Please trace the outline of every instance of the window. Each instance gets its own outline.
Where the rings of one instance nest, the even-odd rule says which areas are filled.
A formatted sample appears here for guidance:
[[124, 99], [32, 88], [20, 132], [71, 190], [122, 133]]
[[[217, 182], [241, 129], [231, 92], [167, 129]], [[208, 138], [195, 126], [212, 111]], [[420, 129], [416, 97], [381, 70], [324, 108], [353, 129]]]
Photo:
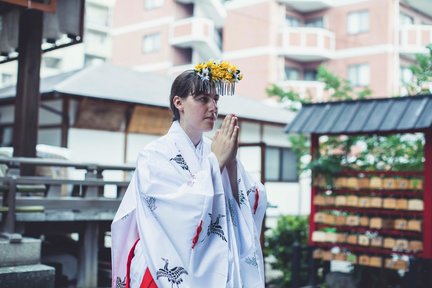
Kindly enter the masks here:
[[107, 7], [92, 4], [88, 3], [86, 7], [86, 19], [87, 23], [92, 24], [104, 26], [108, 26], [109, 24], [110, 17], [110, 13]]
[[214, 37], [215, 43], [216, 43], [218, 48], [222, 50], [223, 46], [223, 34], [222, 29], [215, 29]]
[[43, 57], [43, 62], [45, 66], [45, 67], [53, 69], [58, 69], [60, 67], [61, 59], [56, 57], [52, 57], [46, 56], [48, 57]]
[[105, 58], [91, 55], [86, 54], [84, 60], [84, 65], [87, 66], [100, 64], [105, 62], [106, 60]]
[[407, 67], [401, 66], [400, 69], [400, 81], [405, 84], [410, 83], [413, 81], [413, 74], [411, 70]]
[[360, 12], [352, 12], [348, 14], [348, 20], [347, 22], [348, 26], [347, 28], [348, 34], [356, 34], [365, 32], [369, 31], [369, 12], [367, 11], [362, 11]]
[[370, 82], [370, 69], [368, 64], [359, 64], [357, 65], [350, 65], [348, 68], [348, 79], [353, 86], [368, 86]]
[[104, 46], [107, 44], [108, 36], [106, 33], [92, 30], [88, 30], [87, 32], [86, 30], [86, 41], [89, 47], [97, 47]]
[[293, 151], [289, 148], [277, 147], [266, 147], [265, 172], [265, 177], [266, 181], [285, 182], [298, 182], [297, 167], [297, 157]]
[[288, 26], [295, 27], [299, 27], [300, 25], [300, 20], [297, 18], [292, 16], [286, 15], [286, 23]]
[[299, 69], [291, 67], [285, 67], [285, 80], [299, 80], [300, 78], [300, 73]]
[[183, 65], [187, 65], [192, 63], [193, 48], [188, 48], [173, 47], [173, 54], [174, 52], [173, 62], [174, 66]]
[[160, 34], [158, 33], [153, 34], [145, 35], [143, 38], [143, 52], [146, 53], [156, 52], [156, 51], [160, 50], [161, 44]]
[[13, 78], [12, 74], [8, 73], [2, 73], [1, 76], [1, 82], [0, 84], [3, 85], [7, 85], [12, 83], [13, 82]]
[[13, 127], [11, 126], [6, 126], [1, 128], [0, 129], [0, 147], [9, 147], [13, 145]]
[[144, 8], [146, 9], [150, 9], [161, 8], [159, 7], [163, 6], [164, 0], [144, 0]]
[[413, 17], [404, 13], [400, 13], [400, 25], [407, 25], [414, 24], [414, 20]]
[[320, 18], [314, 18], [305, 20], [305, 26], [308, 27], [324, 27], [324, 22], [322, 17], [318, 17]]
[[304, 73], [304, 80], [309, 81], [313, 81], [317, 80], [317, 70], [305, 70]]

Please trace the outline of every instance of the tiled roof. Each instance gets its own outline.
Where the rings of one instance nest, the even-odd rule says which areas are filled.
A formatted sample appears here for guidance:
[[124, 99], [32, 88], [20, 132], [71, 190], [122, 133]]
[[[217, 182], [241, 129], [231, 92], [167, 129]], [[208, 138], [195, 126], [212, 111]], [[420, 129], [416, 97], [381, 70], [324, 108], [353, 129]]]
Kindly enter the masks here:
[[372, 133], [421, 131], [432, 128], [432, 95], [421, 95], [415, 96], [347, 101], [322, 103], [316, 104], [308, 104], [304, 105], [293, 121], [286, 126], [285, 131], [289, 133], [339, 134], [363, 134]]
[[[145, 73], [107, 63], [100, 65], [86, 68], [53, 76], [42, 78], [40, 82], [40, 90], [42, 98], [53, 93], [59, 97], [71, 96], [76, 97], [85, 97], [152, 106], [163, 107], [169, 108], [169, 96], [172, 79], [168, 77], [152, 73]], [[226, 115], [230, 113], [234, 113], [242, 119], [272, 123], [284, 125], [292, 120], [294, 116], [292, 112], [279, 107], [273, 107], [262, 102], [238, 95], [231, 97], [224, 97], [219, 100], [219, 115]], [[16, 86], [11, 86], [0, 89], [0, 101], [14, 99], [16, 91]]]

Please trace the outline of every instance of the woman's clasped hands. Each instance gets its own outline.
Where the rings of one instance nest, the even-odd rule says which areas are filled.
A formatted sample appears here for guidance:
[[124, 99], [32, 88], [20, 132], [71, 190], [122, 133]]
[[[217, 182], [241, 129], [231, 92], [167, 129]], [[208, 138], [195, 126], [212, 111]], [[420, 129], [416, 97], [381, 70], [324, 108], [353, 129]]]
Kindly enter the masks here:
[[239, 133], [238, 118], [232, 114], [228, 114], [225, 118], [220, 128], [216, 132], [211, 147], [212, 151], [215, 155], [219, 162], [221, 172], [225, 166], [236, 165], [236, 158], [238, 147], [238, 139]]

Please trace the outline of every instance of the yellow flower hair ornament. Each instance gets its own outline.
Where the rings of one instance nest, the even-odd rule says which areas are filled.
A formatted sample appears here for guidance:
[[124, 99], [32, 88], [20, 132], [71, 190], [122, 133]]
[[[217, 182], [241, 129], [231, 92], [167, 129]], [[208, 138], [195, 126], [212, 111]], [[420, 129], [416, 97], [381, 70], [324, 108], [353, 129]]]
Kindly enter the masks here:
[[201, 81], [202, 87], [200, 87], [200, 90], [210, 92], [212, 87], [214, 87], [218, 95], [223, 96], [227, 95], [228, 96], [234, 95], [235, 91], [235, 85], [238, 81], [242, 80], [243, 76], [240, 72], [240, 70], [235, 66], [226, 61], [208, 61], [200, 63], [195, 66], [194, 70], [197, 76]]

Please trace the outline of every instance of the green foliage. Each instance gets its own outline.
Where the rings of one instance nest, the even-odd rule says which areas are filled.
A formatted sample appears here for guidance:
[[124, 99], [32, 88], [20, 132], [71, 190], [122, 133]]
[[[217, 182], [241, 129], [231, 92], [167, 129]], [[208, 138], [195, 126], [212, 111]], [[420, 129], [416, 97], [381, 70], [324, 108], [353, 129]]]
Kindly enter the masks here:
[[[341, 79], [330, 72], [325, 67], [321, 66], [318, 69], [318, 80], [325, 82], [325, 90], [328, 90], [332, 92], [330, 100], [350, 100], [356, 98], [363, 98], [368, 96], [371, 94], [371, 90], [367, 88], [355, 92], [348, 80]], [[278, 97], [279, 101], [287, 105], [289, 110], [297, 113], [303, 104], [312, 103], [311, 97], [303, 98], [295, 91], [286, 91], [280, 87], [273, 84], [272, 86], [266, 89], [268, 95]], [[298, 172], [299, 176], [303, 172], [311, 168], [304, 160], [309, 153], [310, 146], [309, 145], [309, 137], [304, 135], [290, 135], [288, 139], [294, 152], [297, 154], [297, 162]], [[317, 167], [318, 163], [313, 164], [313, 166]]]
[[[305, 167], [327, 178], [327, 184], [331, 184], [330, 178], [342, 170], [347, 170], [352, 169], [362, 171], [420, 171], [423, 169], [424, 157], [423, 149], [425, 142], [423, 134], [394, 134], [386, 136], [371, 135], [361, 136], [335, 136], [327, 137], [326, 141], [320, 145], [321, 155]], [[357, 147], [357, 150], [352, 148]], [[336, 151], [337, 153], [332, 155]]]
[[366, 98], [371, 95], [372, 91], [367, 87], [364, 88], [358, 91], [354, 90], [350, 82], [335, 75], [328, 71], [323, 65], [318, 68], [318, 80], [319, 80], [325, 83], [325, 91], [332, 91], [330, 100], [337, 101], [358, 99], [362, 99]]
[[305, 156], [309, 154], [309, 139], [310, 138], [305, 135], [301, 134], [297, 134], [295, 135], [290, 135], [289, 134], [288, 139], [291, 144], [291, 148], [293, 151], [297, 156], [297, 163], [298, 171], [299, 171], [298, 175], [300, 175], [301, 171], [307, 170], [306, 164], [303, 160]]
[[416, 64], [410, 66], [410, 70], [411, 70], [416, 79], [416, 83], [410, 83], [412, 84], [407, 86], [410, 92], [417, 92], [420, 94], [427, 94], [431, 92], [424, 85], [422, 85], [432, 81], [432, 43], [425, 47], [429, 50], [429, 55], [420, 54], [416, 54]]
[[287, 105], [289, 110], [295, 112], [299, 111], [301, 107], [302, 104], [308, 103], [312, 102], [310, 98], [302, 99], [298, 93], [290, 90], [286, 91], [280, 87], [274, 84], [272, 86], [266, 89], [267, 94], [270, 96], [276, 96], [278, 97], [280, 102], [283, 103]]
[[[266, 238], [265, 253], [267, 255], [273, 255], [275, 259], [275, 262], [271, 263], [272, 268], [280, 271], [283, 273], [282, 277], [274, 281], [274, 287], [290, 287], [292, 266], [292, 256], [294, 243], [297, 243], [303, 246], [307, 244], [308, 234], [308, 216], [292, 216], [289, 215], [280, 217], [275, 228], [271, 230], [271, 234]], [[301, 265], [306, 266], [306, 262]]]
[[355, 143], [363, 142], [367, 148], [356, 157], [355, 162], [351, 163], [351, 167], [358, 170], [366, 170], [403, 171], [419, 171], [423, 170], [424, 158], [424, 149], [425, 140], [423, 134], [393, 134], [395, 135], [383, 136], [379, 136], [375, 135], [366, 137], [358, 137], [357, 142]]

